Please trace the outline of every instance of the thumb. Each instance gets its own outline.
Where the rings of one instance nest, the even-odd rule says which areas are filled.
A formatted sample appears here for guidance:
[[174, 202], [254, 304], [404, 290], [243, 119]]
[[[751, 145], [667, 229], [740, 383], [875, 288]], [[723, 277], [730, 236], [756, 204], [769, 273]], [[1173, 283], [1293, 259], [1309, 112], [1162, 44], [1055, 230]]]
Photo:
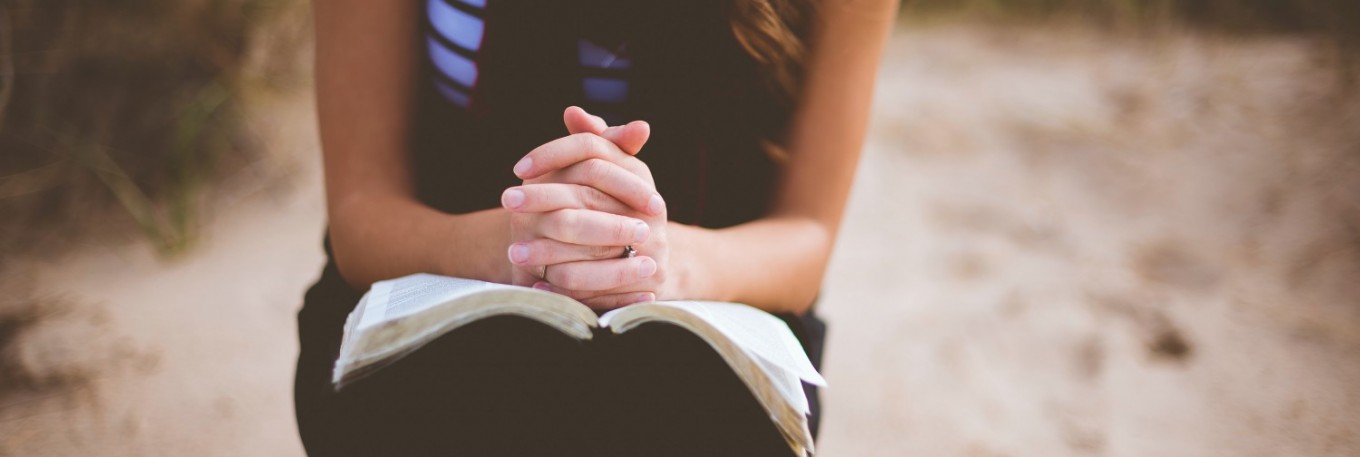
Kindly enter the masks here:
[[648, 140], [650, 136], [650, 125], [644, 121], [634, 121], [622, 126], [616, 126], [607, 128], [600, 135], [604, 138], [612, 142], [622, 150], [631, 155], [637, 155]]
[[644, 121], [634, 121], [628, 124], [621, 126], [608, 127], [602, 118], [590, 114], [581, 108], [574, 106], [567, 108], [564, 112], [564, 122], [569, 134], [584, 133], [594, 133], [612, 142], [622, 150], [631, 155], [637, 155], [650, 137], [650, 125]]
[[564, 111], [563, 120], [569, 134], [588, 133], [601, 134], [606, 130], [607, 125], [603, 119], [597, 116], [591, 115], [581, 108], [576, 106], [571, 106]]

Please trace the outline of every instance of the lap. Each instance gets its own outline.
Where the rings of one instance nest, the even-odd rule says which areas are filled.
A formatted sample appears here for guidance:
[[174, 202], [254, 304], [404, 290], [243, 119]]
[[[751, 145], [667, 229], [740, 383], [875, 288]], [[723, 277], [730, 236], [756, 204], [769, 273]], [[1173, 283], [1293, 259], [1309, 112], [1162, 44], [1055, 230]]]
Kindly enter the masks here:
[[[751, 393], [707, 344], [685, 330], [665, 325], [645, 325], [620, 336], [607, 336], [588, 343], [577, 341], [539, 323], [523, 318], [506, 316], [476, 322], [441, 337], [416, 352], [336, 392], [328, 381], [344, 318], [316, 313], [317, 306], [357, 303], [358, 297], [314, 289], [308, 293], [308, 307], [298, 316], [302, 348], [295, 389], [299, 429], [310, 456], [365, 455], [790, 455], [787, 447]], [[318, 299], [338, 302], [317, 304]]]

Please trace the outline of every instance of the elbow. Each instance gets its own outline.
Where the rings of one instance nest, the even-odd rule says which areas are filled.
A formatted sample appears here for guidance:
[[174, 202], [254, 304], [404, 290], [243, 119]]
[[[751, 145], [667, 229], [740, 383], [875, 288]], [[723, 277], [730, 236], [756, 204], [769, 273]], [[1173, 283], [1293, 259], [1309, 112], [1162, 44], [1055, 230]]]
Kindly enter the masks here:
[[801, 283], [798, 287], [791, 288], [787, 308], [792, 314], [803, 315], [812, 309], [821, 293], [824, 268], [818, 268], [814, 273], [815, 279]]
[[809, 287], [805, 288], [798, 288], [804, 290], [800, 290], [790, 297], [787, 303], [783, 308], [789, 312], [796, 315], [803, 315], [809, 312], [813, 307], [820, 292], [820, 287]]
[[340, 276], [348, 285], [356, 290], [366, 290], [378, 279], [368, 271], [359, 252], [349, 240], [343, 230], [336, 230], [337, 225], [333, 224], [328, 229], [330, 255]]
[[784, 308], [795, 314], [804, 314], [811, 309], [820, 294], [829, 261], [835, 242], [835, 229], [818, 220], [811, 218], [803, 218], [798, 225], [797, 245], [807, 247], [802, 255], [805, 260], [797, 263], [799, 269], [796, 280], [791, 282], [791, 286], [787, 289]]
[[372, 283], [382, 279], [374, 267], [372, 258], [366, 252], [365, 246], [372, 243], [374, 237], [365, 235], [369, 229], [364, 222], [364, 200], [355, 195], [350, 197], [332, 199], [328, 208], [327, 247], [338, 273], [345, 282], [356, 290], [367, 290]]

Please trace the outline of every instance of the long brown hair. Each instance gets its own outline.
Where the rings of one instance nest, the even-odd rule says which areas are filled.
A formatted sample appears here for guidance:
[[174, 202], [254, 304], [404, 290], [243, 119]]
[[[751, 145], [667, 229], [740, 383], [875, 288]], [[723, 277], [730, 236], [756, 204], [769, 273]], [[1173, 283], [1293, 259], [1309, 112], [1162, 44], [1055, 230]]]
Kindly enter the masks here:
[[769, 90], [782, 100], [791, 104], [796, 101], [802, 80], [807, 51], [808, 29], [814, 13], [812, 0], [730, 0], [727, 5], [732, 33], [737, 41], [752, 58], [763, 67], [763, 75]]

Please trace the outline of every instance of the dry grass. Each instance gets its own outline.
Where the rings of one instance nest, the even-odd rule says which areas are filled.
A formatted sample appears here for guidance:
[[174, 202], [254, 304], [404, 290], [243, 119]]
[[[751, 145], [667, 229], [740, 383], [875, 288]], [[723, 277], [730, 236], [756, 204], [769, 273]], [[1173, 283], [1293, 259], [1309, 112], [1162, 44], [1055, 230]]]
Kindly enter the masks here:
[[[278, 0], [112, 1], [88, 0], [6, 0], [0, 3], [0, 138], [0, 213], [0, 253], [51, 248], [97, 219], [100, 231], [133, 223], [169, 255], [190, 246], [199, 199], [207, 185], [250, 160], [256, 147], [240, 130], [241, 106], [252, 93], [297, 78], [297, 64], [285, 65], [306, 40], [305, 3]], [[279, 33], [261, 34], [261, 28], [293, 30], [279, 42], [261, 43], [260, 37], [279, 38]]]
[[[53, 248], [79, 233], [89, 235], [88, 222], [99, 219], [98, 232], [123, 233], [110, 228], [133, 225], [155, 242], [165, 255], [182, 251], [191, 244], [201, 201], [216, 181], [254, 159], [258, 147], [240, 128], [241, 107], [253, 93], [284, 81], [297, 81], [305, 72], [296, 52], [309, 40], [305, 2], [297, 0], [0, 0], [0, 151], [0, 213], [0, 253]], [[1338, 57], [1360, 54], [1360, 4], [1351, 0], [1272, 0], [1175, 2], [1166, 0], [914, 0], [903, 9], [906, 16], [927, 20], [965, 17], [1006, 22], [1063, 19], [1131, 30], [1161, 29], [1169, 27], [1204, 27], [1235, 33], [1285, 33], [1322, 35], [1335, 45]]]
[[[1360, 179], [1360, 94], [1340, 87], [1311, 40], [1292, 37], [1159, 32], [1153, 40], [1091, 27], [1069, 29], [911, 24], [889, 43], [875, 101], [875, 120], [820, 305], [831, 326], [825, 374], [831, 379], [820, 451], [826, 456], [1360, 455], [1360, 394]], [[260, 141], [269, 153], [308, 157], [296, 192], [272, 194], [221, 210], [198, 249], [176, 263], [161, 262], [141, 243], [114, 249], [85, 249], [61, 261], [29, 258], [0, 273], [0, 335], [13, 335], [0, 353], [0, 384], [18, 392], [0, 402], [0, 455], [93, 455], [302, 456], [291, 412], [290, 382], [297, 345], [294, 316], [303, 291], [318, 271], [324, 212], [312, 103], [304, 97], [248, 117], [274, 132]], [[18, 303], [2, 297], [35, 297]]]

